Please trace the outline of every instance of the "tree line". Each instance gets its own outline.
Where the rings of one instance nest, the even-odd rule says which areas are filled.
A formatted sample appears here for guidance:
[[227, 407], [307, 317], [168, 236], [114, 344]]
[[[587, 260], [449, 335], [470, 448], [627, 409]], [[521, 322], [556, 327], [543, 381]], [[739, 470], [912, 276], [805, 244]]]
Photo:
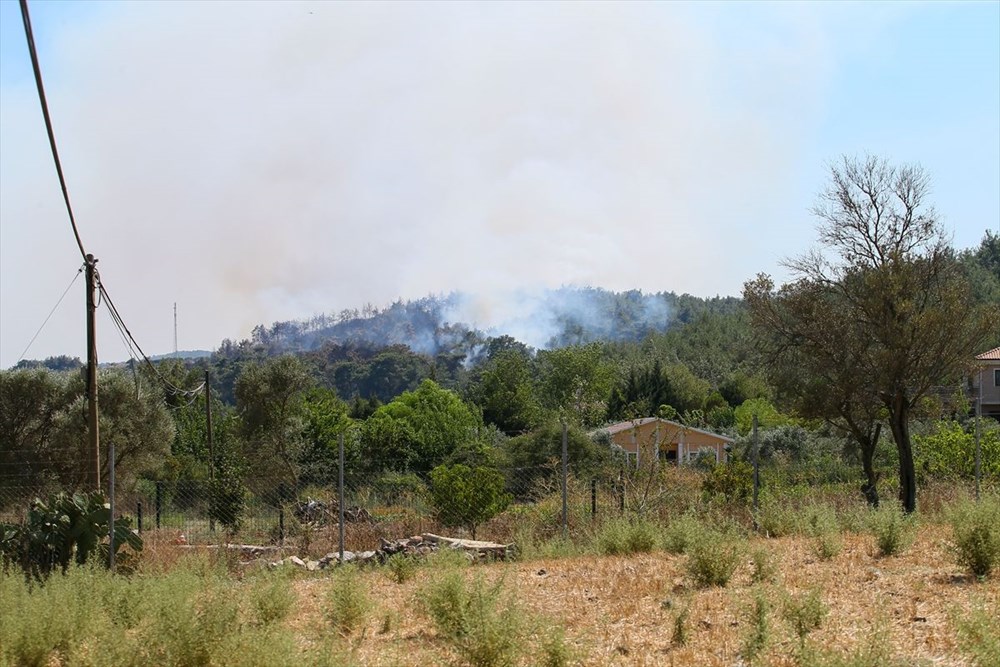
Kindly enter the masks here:
[[[115, 440], [119, 480], [157, 479], [179, 484], [209, 479], [269, 479], [268, 493], [292, 493], [309, 485], [330, 485], [337, 471], [336, 442], [344, 437], [348, 468], [373, 478], [425, 474], [442, 464], [541, 471], [560, 454], [562, 423], [568, 424], [573, 463], [583, 471], [607, 464], [610, 450], [588, 434], [606, 423], [659, 414], [693, 427], [745, 436], [754, 415], [769, 433], [765, 455], [800, 459], [824, 453], [859, 465], [865, 476], [865, 498], [878, 504], [878, 482], [887, 462], [898, 471], [900, 500], [913, 511], [922, 453], [914, 454], [913, 435], [948, 441], [950, 432], [932, 419], [948, 413], [967, 418], [968, 405], [940, 400], [939, 386], [961, 387], [973, 354], [1000, 345], [1000, 236], [988, 230], [977, 248], [954, 251], [926, 198], [929, 182], [923, 171], [871, 158], [837, 163], [817, 205], [819, 244], [815, 250], [788, 261], [793, 279], [781, 286], [764, 274], [746, 283], [742, 299], [701, 299], [684, 295], [580, 291], [611, 315], [589, 331], [584, 320], [567, 318], [551, 348], [536, 349], [507, 335], [492, 336], [442, 320], [443, 304], [433, 298], [299, 324], [279, 323], [236, 344], [226, 340], [209, 359], [156, 361], [157, 374], [132, 365], [101, 370], [101, 435]], [[0, 371], [0, 484], [7, 487], [76, 487], [82, 479], [81, 456], [86, 429], [83, 380], [76, 360], [61, 357]], [[212, 387], [213, 449], [209, 454], [205, 396], [166, 388], [196, 388], [207, 376]], [[415, 311], [435, 345], [409, 348]], [[653, 303], [662, 304], [662, 327], [649, 324], [647, 316]], [[626, 335], [608, 336], [608, 326], [621, 326]], [[375, 327], [371, 336], [358, 335], [366, 322]], [[895, 451], [887, 454], [883, 443], [891, 439]], [[333, 328], [340, 337], [321, 338]]]

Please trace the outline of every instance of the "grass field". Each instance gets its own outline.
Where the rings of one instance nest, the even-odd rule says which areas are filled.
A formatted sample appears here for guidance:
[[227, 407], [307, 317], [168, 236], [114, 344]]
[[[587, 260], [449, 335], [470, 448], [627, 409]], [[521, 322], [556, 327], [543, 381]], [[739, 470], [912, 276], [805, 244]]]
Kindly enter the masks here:
[[171, 543], [168, 533], [150, 534], [140, 571], [131, 576], [112, 576], [100, 569], [77, 568], [38, 587], [12, 571], [0, 577], [0, 665], [399, 665], [671, 665], [878, 666], [1000, 665], [1000, 578], [975, 576], [956, 558], [946, 510], [913, 526], [889, 517], [874, 532], [872, 518], [839, 512], [825, 504], [769, 517], [780, 538], [758, 537], [730, 522], [685, 516], [669, 522], [611, 521], [592, 534], [569, 542], [554, 537], [530, 543], [516, 562], [471, 565], [459, 554], [442, 554], [425, 562], [314, 573], [244, 564], [209, 550], [199, 554]]

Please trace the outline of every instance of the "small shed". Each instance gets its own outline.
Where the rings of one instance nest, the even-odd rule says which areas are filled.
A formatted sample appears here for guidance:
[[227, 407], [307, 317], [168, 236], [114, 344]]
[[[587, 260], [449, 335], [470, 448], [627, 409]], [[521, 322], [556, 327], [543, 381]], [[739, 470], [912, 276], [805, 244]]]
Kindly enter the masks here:
[[613, 447], [621, 451], [629, 463], [637, 467], [652, 460], [676, 465], [693, 461], [702, 455], [711, 456], [718, 462], [728, 462], [728, 447], [734, 442], [732, 438], [701, 429], [686, 426], [675, 421], [654, 417], [648, 417], [610, 424], [594, 433], [607, 433]]

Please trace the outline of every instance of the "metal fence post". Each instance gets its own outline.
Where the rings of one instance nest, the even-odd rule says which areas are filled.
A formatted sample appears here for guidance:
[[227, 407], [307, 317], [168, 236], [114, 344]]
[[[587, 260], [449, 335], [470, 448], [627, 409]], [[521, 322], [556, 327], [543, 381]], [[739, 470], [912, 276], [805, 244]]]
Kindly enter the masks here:
[[563, 420], [562, 427], [562, 530], [564, 540], [568, 535], [568, 430], [566, 422]]
[[591, 503], [592, 519], [596, 519], [597, 509], [597, 480], [592, 478], [591, 483]]
[[284, 509], [283, 505], [279, 505], [279, 544], [283, 545], [285, 535], [284, 520]]
[[156, 529], [160, 529], [161, 525], [162, 495], [162, 481], [157, 481], [155, 487], [155, 523]]
[[344, 560], [345, 538], [344, 513], [345, 510], [344, 505], [344, 436], [342, 432], [338, 437], [339, 459], [338, 490], [339, 537], [339, 561], [342, 565]]
[[143, 530], [143, 522], [142, 505], [141, 501], [137, 501], [137, 528], [139, 533], [141, 534]]
[[754, 413], [752, 428], [752, 446], [753, 468], [753, 528], [755, 532], [759, 530], [759, 456], [758, 433], [758, 416]]

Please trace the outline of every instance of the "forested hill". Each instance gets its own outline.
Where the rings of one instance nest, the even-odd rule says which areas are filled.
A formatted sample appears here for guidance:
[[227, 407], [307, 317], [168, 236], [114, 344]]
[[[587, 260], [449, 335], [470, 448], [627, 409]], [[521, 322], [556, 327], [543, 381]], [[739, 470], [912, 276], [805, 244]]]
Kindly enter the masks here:
[[679, 323], [686, 323], [702, 313], [728, 314], [741, 310], [741, 300], [735, 297], [702, 298], [670, 292], [644, 293], [637, 290], [615, 292], [597, 288], [565, 288], [512, 296], [502, 306], [507, 315], [491, 323], [476, 321], [483, 315], [482, 303], [473, 296], [457, 292], [444, 296], [430, 296], [414, 301], [398, 301], [382, 309], [367, 305], [362, 309], [345, 310], [335, 315], [319, 315], [307, 320], [277, 322], [268, 327], [261, 325], [254, 328], [250, 338], [239, 343], [224, 341], [218, 352], [226, 357], [236, 347], [253, 347], [269, 355], [316, 350], [326, 343], [371, 348], [404, 345], [414, 352], [429, 356], [462, 354], [470, 361], [483, 352], [487, 339], [506, 335], [535, 348], [553, 349], [598, 341], [615, 342], [638, 342], [652, 333], [660, 333]]

